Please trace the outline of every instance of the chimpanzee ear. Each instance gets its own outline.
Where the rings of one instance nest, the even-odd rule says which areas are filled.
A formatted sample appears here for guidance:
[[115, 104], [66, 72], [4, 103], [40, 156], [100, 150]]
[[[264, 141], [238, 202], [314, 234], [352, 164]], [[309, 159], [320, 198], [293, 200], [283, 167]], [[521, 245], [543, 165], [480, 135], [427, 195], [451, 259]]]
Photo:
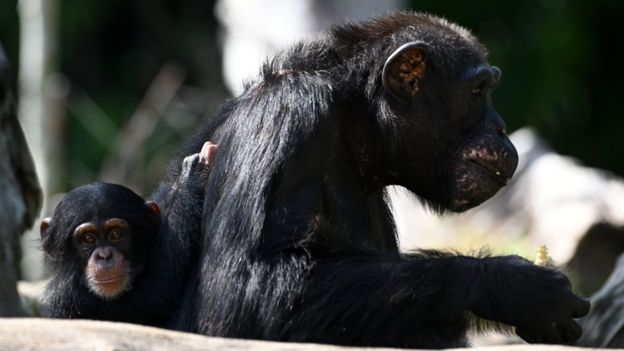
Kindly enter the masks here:
[[50, 225], [52, 219], [51, 217], [47, 217], [43, 219], [40, 225], [40, 234], [41, 238], [44, 238], [46, 234], [46, 232]]
[[156, 202], [152, 201], [147, 201], [146, 200], [145, 205], [149, 210], [151, 213], [158, 217], [160, 217], [161, 213], [160, 207], [158, 206]]
[[393, 95], [401, 100], [408, 101], [411, 97], [416, 95], [421, 89], [420, 81], [426, 72], [427, 65], [426, 50], [426, 44], [421, 41], [415, 41], [403, 45], [393, 52], [387, 60], [384, 66], [382, 74], [383, 87]]

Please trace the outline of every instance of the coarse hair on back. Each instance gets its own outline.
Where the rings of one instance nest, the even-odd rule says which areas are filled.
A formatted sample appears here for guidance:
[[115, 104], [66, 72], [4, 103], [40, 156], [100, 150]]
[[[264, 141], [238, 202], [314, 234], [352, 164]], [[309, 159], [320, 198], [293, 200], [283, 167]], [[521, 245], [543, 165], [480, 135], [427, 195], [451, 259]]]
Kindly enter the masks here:
[[[196, 138], [195, 145], [199, 144], [199, 140], [212, 140], [220, 146], [207, 184], [204, 214], [203, 233], [210, 235], [208, 249], [222, 253], [233, 248], [240, 250], [253, 249], [249, 245], [259, 245], [266, 214], [266, 207], [272, 183], [292, 154], [299, 141], [315, 130], [321, 117], [332, 115], [328, 112], [337, 91], [359, 94], [377, 108], [377, 118], [391, 122], [392, 113], [384, 99], [375, 99], [382, 94], [380, 76], [384, 61], [399, 43], [415, 40], [426, 40], [438, 56], [451, 58], [467, 51], [485, 56], [485, 49], [469, 31], [442, 18], [426, 14], [397, 11], [361, 24], [347, 23], [334, 27], [318, 40], [297, 43], [264, 64], [257, 79], [245, 84], [245, 91], [238, 97], [227, 102], [216, 115], [220, 118]], [[352, 87], [346, 86], [348, 80]]]
[[332, 88], [321, 73], [302, 72], [281, 72], [251, 84], [243, 94], [228, 104], [228, 117], [219, 125], [212, 138], [220, 146], [206, 186], [206, 201], [204, 211], [204, 233], [210, 235], [211, 248], [217, 250], [248, 249], [250, 245], [258, 245], [266, 214], [266, 207], [271, 184], [286, 160], [290, 158], [297, 142], [316, 129], [318, 116], [326, 116], [331, 101]]

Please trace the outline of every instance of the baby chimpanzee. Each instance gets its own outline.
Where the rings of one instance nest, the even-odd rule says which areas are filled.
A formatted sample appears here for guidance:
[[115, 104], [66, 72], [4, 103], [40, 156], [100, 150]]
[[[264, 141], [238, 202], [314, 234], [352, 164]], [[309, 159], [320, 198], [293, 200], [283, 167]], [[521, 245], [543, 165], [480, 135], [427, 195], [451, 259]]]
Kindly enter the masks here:
[[184, 158], [180, 175], [175, 179], [163, 182], [152, 197], [153, 201], [147, 201], [127, 188], [120, 185], [98, 182], [78, 187], [67, 194], [55, 209], [53, 217], [44, 219], [41, 225], [41, 234], [46, 266], [52, 273], [52, 279], [46, 288], [43, 299], [50, 317], [94, 319], [130, 322], [164, 327], [170, 323], [185, 285], [189, 269], [196, 260], [204, 195], [203, 189], [216, 149], [216, 145], [206, 141], [200, 153]]

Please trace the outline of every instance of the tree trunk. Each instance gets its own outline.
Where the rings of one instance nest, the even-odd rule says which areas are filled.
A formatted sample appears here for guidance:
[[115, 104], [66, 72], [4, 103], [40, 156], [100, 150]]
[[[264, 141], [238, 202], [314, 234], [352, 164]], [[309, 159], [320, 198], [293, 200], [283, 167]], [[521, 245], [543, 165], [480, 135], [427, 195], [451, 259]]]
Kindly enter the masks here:
[[601, 289], [591, 297], [592, 306], [589, 314], [579, 322], [583, 328], [583, 335], [576, 345], [581, 346], [597, 348], [624, 348], [624, 254], [619, 256], [615, 265], [614, 270], [607, 281]]
[[[18, 113], [23, 130], [30, 149], [43, 193], [43, 214], [51, 213], [51, 195], [58, 193], [59, 188], [56, 183], [63, 178], [63, 167], [61, 147], [63, 126], [62, 119], [63, 114], [61, 102], [66, 91], [64, 78], [56, 72], [56, 37], [58, 0], [20, 0], [17, 5], [20, 18], [19, 106]], [[21, 272], [24, 280], [41, 280], [44, 275], [41, 252], [35, 244], [39, 236], [38, 229], [25, 233], [22, 242], [23, 255]]]
[[19, 265], [21, 253], [19, 243], [20, 235], [23, 231], [31, 226], [40, 208], [42, 199], [41, 191], [37, 180], [32, 159], [16, 116], [15, 105], [12, 92], [9, 65], [0, 47], [0, 316], [15, 316], [22, 315], [23, 311], [16, 286], [19, 275]]

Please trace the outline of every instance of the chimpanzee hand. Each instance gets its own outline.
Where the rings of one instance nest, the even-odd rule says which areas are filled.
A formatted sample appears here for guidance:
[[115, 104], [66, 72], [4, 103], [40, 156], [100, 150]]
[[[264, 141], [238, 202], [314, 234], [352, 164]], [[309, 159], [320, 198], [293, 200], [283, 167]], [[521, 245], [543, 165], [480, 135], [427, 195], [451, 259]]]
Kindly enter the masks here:
[[214, 159], [216, 154], [217, 145], [209, 141], [204, 143], [200, 152], [186, 157], [183, 160], [180, 175], [172, 184], [169, 198], [171, 199], [175, 197], [173, 194], [177, 193], [182, 187], [184, 187], [192, 192], [201, 192], [204, 186]]
[[210, 167], [216, 155], [217, 145], [209, 141], [204, 143], [202, 148], [200, 152], [196, 154], [191, 155], [184, 158], [182, 165], [182, 169], [180, 177], [181, 181], [188, 178], [193, 174], [207, 175], [207, 171]]
[[470, 310], [481, 318], [497, 321], [514, 326], [517, 334], [526, 341], [530, 343], [569, 343], [581, 337], [582, 329], [573, 319], [587, 314], [590, 306], [588, 301], [574, 294], [571, 290], [570, 282], [564, 274], [554, 269], [535, 265], [531, 262], [518, 256], [489, 257], [480, 261], [476, 281], [478, 293], [474, 297]]

